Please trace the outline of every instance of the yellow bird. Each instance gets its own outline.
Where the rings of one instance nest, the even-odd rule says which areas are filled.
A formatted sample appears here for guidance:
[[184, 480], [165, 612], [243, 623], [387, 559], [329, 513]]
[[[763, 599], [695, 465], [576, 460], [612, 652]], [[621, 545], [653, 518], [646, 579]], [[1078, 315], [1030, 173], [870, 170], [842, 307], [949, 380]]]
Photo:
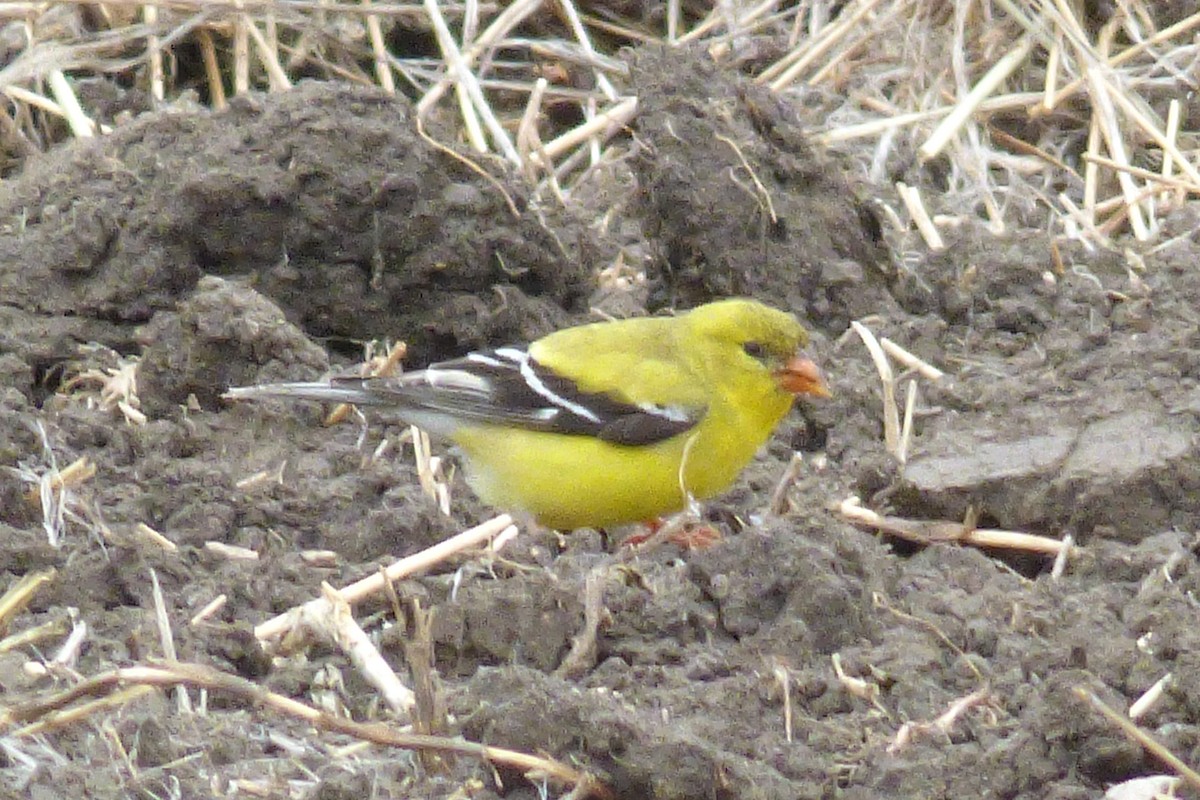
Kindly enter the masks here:
[[683, 509], [691, 498], [706, 499], [726, 489], [772, 433], [798, 395], [827, 397], [830, 393], [818, 367], [800, 353], [809, 336], [794, 316], [746, 298], [709, 303], [677, 316], [599, 322], [557, 331], [523, 348], [507, 347], [472, 354], [397, 377], [336, 377], [326, 382], [269, 384], [230, 389], [227, 398], [284, 397], [386, 407], [403, 419], [457, 445], [465, 457], [468, 481], [482, 500], [501, 509], [528, 512], [541, 524], [562, 530], [640, 522]]

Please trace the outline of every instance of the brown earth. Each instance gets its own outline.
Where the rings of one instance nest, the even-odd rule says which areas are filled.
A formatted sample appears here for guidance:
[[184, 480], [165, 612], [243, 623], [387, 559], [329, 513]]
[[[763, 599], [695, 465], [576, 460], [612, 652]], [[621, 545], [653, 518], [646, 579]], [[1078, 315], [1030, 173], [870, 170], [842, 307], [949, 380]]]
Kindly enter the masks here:
[[[435, 668], [452, 735], [546, 755], [592, 771], [619, 798], [1095, 798], [1107, 784], [1165, 770], [1072, 693], [1082, 685], [1121, 710], [1169, 672], [1174, 679], [1143, 725], [1187, 763], [1200, 763], [1200, 627], [1196, 626], [1200, 313], [1196, 206], [1182, 208], [1137, 273], [1125, 258], [1064, 246], [1058, 271], [1047, 235], [1025, 230], [999, 240], [968, 226], [944, 252], [894, 266], [866, 197], [805, 141], [794, 109], [700, 60], [643, 51], [631, 60], [642, 111], [634, 125], [633, 195], [611, 235], [532, 199], [497, 163], [485, 163], [515, 201], [516, 217], [494, 184], [415, 136], [408, 106], [367, 90], [308, 83], [285, 95], [239, 100], [229, 112], [148, 114], [96, 142], [74, 144], [36, 159], [0, 189], [0, 587], [46, 567], [58, 572], [9, 632], [72, 616], [90, 628], [77, 671], [85, 677], [158, 656], [149, 571], [160, 579], [182, 659], [212, 665], [303, 701], [333, 694], [355, 719], [386, 718], [373, 691], [334, 648], [272, 661], [254, 641], [250, 627], [317, 594], [320, 582], [347, 583], [491, 515], [460, 485], [448, 519], [421, 492], [406, 449], [367, 458], [398, 427], [322, 426], [315, 406], [226, 406], [217, 397], [229, 384], [314, 377], [357, 358], [362, 339], [405, 339], [415, 366], [483, 344], [522, 340], [583, 318], [590, 298], [615, 308], [611, 286], [595, 294], [594, 273], [634, 231], [644, 242], [650, 291], [634, 305], [685, 307], [725, 293], [753, 294], [804, 316], [837, 397], [796, 411], [736, 486], [708, 510], [724, 539], [705, 550], [666, 545], [636, 555], [595, 533], [526, 532], [498, 561], [461, 560], [396, 588], [433, 610]], [[350, 742], [215, 692], [205, 714], [179, 715], [169, 695], [154, 695], [32, 739], [0, 726], [0, 797], [224, 796], [232, 779], [263, 780], [276, 797], [538, 798], [540, 787], [462, 757], [438, 771], [398, 750], [333, 751]], [[1055, 580], [1044, 558], [894, 543], [850, 526], [827, 508], [853, 493], [877, 509], [918, 519], [957, 520], [974, 507], [985, 524], [1077, 539], [1083, 550]], [[883, 452], [878, 377], [847, 322], [870, 315], [873, 328], [949, 371], [940, 384], [923, 383], [912, 458], [903, 471]], [[62, 545], [52, 547], [21, 474], [48, 469], [50, 450], [59, 467], [86, 456], [98, 474], [75, 489]], [[139, 392], [148, 423], [134, 426], [66, 380], [140, 354]], [[53, 656], [61, 636], [0, 655], [0, 715], [63, 689], [22, 669], [27, 660]], [[583, 622], [588, 576], [602, 580], [603, 618], [594, 658], [560, 669]], [[403, 639], [386, 603], [365, 603], [357, 615], [402, 677], [408, 675]], [[898, 745], [905, 723], [927, 723], [977, 690], [987, 694], [944, 731], [920, 730]], [[780, 515], [765, 510], [795, 449], [810, 452]], [[878, 688], [875, 700], [849, 692], [833, 671], [836, 653], [847, 674]], [[167, 554], [132, 534], [139, 522], [162, 532], [180, 548]], [[204, 547], [214, 541], [258, 550], [258, 562], [229, 560]], [[187, 620], [221, 592], [229, 601], [213, 621], [193, 626]], [[281, 479], [240, 490], [238, 480], [283, 465]], [[309, 566], [300, 550], [336, 550], [334, 566]]]

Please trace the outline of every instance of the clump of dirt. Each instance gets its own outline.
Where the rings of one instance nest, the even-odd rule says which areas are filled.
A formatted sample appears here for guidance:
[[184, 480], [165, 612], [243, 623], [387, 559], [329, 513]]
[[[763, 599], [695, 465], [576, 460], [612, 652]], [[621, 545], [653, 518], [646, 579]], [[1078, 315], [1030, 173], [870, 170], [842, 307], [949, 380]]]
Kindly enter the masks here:
[[[651, 244], [673, 268], [657, 277], [685, 305], [725, 291], [749, 292], [808, 316], [836, 397], [800, 410], [708, 515], [723, 537], [709, 548], [619, 546], [619, 533], [526, 531], [500, 554], [459, 559], [397, 585], [398, 599], [431, 609], [436, 691], [451, 733], [496, 746], [545, 753], [592, 771], [616, 798], [1094, 797], [1108, 784], [1164, 769], [1075, 696], [1079, 686], [1122, 709], [1169, 673], [1165, 695], [1140, 723], [1188, 763], [1200, 760], [1197, 516], [1194, 449], [1200, 422], [1197, 206], [1166, 222], [1172, 242], [1137, 259], [1079, 252], [1028, 233], [1000, 240], [968, 227], [953, 247], [886, 275], [887, 259], [837, 174], [802, 142], [789, 110], [696, 58], [636, 57], [647, 102], [637, 135], [650, 143], [637, 171], [647, 208], [661, 211]], [[414, 136], [406, 106], [368, 91], [308, 85], [281, 97], [241, 100], [226, 116], [153, 114], [106, 138], [36, 159], [1, 198], [0, 286], [0, 586], [39, 569], [58, 571], [10, 629], [57, 623], [60, 632], [0, 655], [0, 705], [25, 709], [56, 691], [25, 664], [55, 651], [72, 619], [88, 623], [87, 643], [73, 669], [84, 676], [163, 655], [154, 621], [151, 570], [160, 583], [181, 658], [214, 666], [291, 697], [366, 718], [387, 718], [376, 693], [333, 647], [272, 659], [253, 637], [252, 626], [319, 594], [321, 581], [343, 585], [490, 515], [455, 478], [451, 517], [421, 492], [402, 428], [355, 419], [328, 429], [316, 404], [224, 405], [216, 396], [231, 381], [311, 378], [341, 364], [311, 337], [369, 338], [401, 332], [432, 358], [536, 333], [571, 316], [591, 284], [588, 237], [554, 215], [512, 217], [493, 187]], [[232, 793], [235, 779], [309, 796], [538, 797], [522, 775], [448, 757], [439, 770], [396, 751], [342, 749], [351, 741], [213, 692], [205, 715], [179, 713], [171, 695], [154, 694], [35, 740], [1, 727], [0, 778], [13, 793], [100, 796]], [[972, 506], [985, 522], [1052, 536], [1073, 532], [1082, 548], [1053, 579], [1047, 561], [945, 546], [899, 545], [852, 526], [827, 509], [854, 492], [875, 508], [924, 520], [957, 520]], [[941, 382], [922, 381], [913, 449], [903, 468], [883, 451], [876, 369], [843, 324], [870, 311], [874, 328], [949, 372]], [[91, 368], [102, 374], [139, 352], [143, 425], [82, 382], [69, 394], [48, 392]], [[97, 475], [67, 489], [62, 543], [50, 545], [36, 479], [84, 457]], [[388, 599], [356, 609], [389, 663], [407, 680], [406, 630]], [[778, 484], [796, 449], [809, 451], [791, 485]], [[207, 622], [189, 620], [219, 594], [226, 602]], [[159, 530], [177, 549], [155, 545], [138, 526]], [[785, 230], [765, 225], [768, 194]], [[708, 197], [716, 217], [705, 220], [696, 199]], [[230, 556], [230, 545], [254, 551], [255, 561]]]
[[139, 335], [147, 345], [139, 364], [138, 376], [147, 411], [159, 415], [193, 397], [206, 407], [214, 407], [225, 388], [255, 381], [316, 379], [330, 371], [327, 353], [287, 321], [280, 309], [257, 293], [213, 276], [200, 279], [194, 292], [179, 303], [176, 312], [157, 314]]
[[420, 360], [433, 360], [497, 340], [522, 341], [562, 325], [592, 289], [595, 270], [593, 236], [565, 211], [529, 208], [527, 192], [494, 160], [479, 165], [496, 173], [490, 181], [417, 135], [408, 103], [379, 91], [311, 81], [279, 96], [235, 99], [226, 112], [148, 114], [101, 138], [76, 142], [37, 160], [0, 190], [0, 287], [18, 330], [69, 317], [64, 332], [45, 340], [5, 343], [18, 352], [34, 351], [43, 360], [65, 357], [63, 336], [98, 341], [122, 352], [136, 352], [135, 326], [174, 308], [204, 274], [245, 277], [313, 335], [358, 341], [390, 335], [407, 339]]
[[[1193, 530], [1200, 521], [1200, 472], [1192, 457], [1197, 420], [1195, 404], [1200, 368], [1196, 282], [1180, 267], [1155, 260], [1141, 273], [1117, 258], [1067, 250], [1056, 268], [1047, 239], [1031, 232], [1000, 239], [971, 234], [921, 266], [919, 279], [930, 288], [932, 314], [948, 324], [940, 338], [941, 357], [962, 363], [953, 381], [935, 390], [928, 400], [944, 410], [923, 423], [920, 449], [906, 470], [903, 489], [892, 498], [899, 508], [920, 516], [960, 517], [973, 504], [999, 526], [1090, 533], [1098, 526], [1132, 543], [1167, 529]], [[1193, 249], [1193, 243], [1181, 240], [1176, 251]]]
[[855, 189], [834, 161], [808, 143], [798, 110], [762, 86], [714, 64], [703, 48], [641, 48], [630, 60], [632, 81], [641, 109], [633, 128], [640, 148], [634, 165], [639, 203], [633, 208], [655, 255], [649, 271], [654, 290], [650, 304], [690, 307], [722, 296], [751, 295], [768, 298], [832, 329], [844, 328], [851, 320], [888, 308], [892, 302], [886, 290], [891, 265], [883, 244], [881, 226], [863, 192]]

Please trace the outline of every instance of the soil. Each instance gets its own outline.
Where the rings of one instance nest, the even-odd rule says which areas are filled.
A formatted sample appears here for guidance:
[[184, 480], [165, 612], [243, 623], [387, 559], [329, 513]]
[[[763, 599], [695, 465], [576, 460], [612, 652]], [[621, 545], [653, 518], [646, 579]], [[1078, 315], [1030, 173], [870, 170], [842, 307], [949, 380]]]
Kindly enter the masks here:
[[[722, 539], [691, 550], [671, 543], [633, 553], [614, 532], [526, 530], [499, 558], [461, 558], [396, 586], [402, 605], [416, 598], [431, 611], [436, 694], [453, 736], [554, 757], [590, 771], [618, 798], [1086, 798], [1112, 783], [1169, 771], [1075, 695], [1084, 686], [1121, 711], [1168, 673], [1166, 693], [1140, 723], [1186, 763], [1200, 764], [1200, 627], [1196, 626], [1200, 470], [1196, 456], [1200, 393], [1200, 206], [1184, 206], [1167, 223], [1164, 245], [1127, 256], [1093, 251], [1028, 230], [998, 238], [967, 224], [944, 251], [899, 260], [866, 199], [873, 195], [805, 141], [801, 113], [701, 59], [645, 50], [630, 57], [642, 109], [630, 132], [639, 149], [627, 176], [637, 190], [604, 229], [532, 198], [500, 164], [476, 158], [490, 180], [415, 135], [409, 106], [369, 90], [309, 82], [286, 94], [238, 100], [228, 112], [147, 113], [105, 137], [35, 157], [0, 192], [0, 586], [41, 569], [57, 571], [7, 633], [55, 621], [88, 625], [76, 672], [86, 677], [160, 656], [150, 575], [158, 577], [181, 660], [208, 664], [304, 702], [323, 702], [358, 719], [391, 719], [376, 694], [335, 647], [273, 658], [254, 640], [251, 627], [318, 594], [321, 581], [343, 585], [493, 515], [457, 479], [450, 517], [422, 494], [401, 427], [353, 422], [326, 429], [315, 405], [227, 405], [218, 397], [227, 385], [316, 377], [357, 360], [363, 340], [390, 337], [408, 342], [411, 367], [482, 345], [527, 339], [589, 317], [587, 307], [686, 307], [723, 294], [754, 294], [804, 317], [836, 397], [797, 409], [733, 489], [706, 509]], [[214, 691], [203, 714], [179, 714], [172, 695], [154, 693], [29, 739], [0, 727], [0, 797], [224, 797], [248, 780], [272, 797], [536, 798], [544, 787], [464, 757], [435, 764], [386, 749], [343, 750], [351, 741]], [[1081, 549], [1057, 579], [1043, 557], [896, 542], [850, 525], [829, 508], [853, 494], [877, 510], [921, 520], [961, 520], [970, 508], [985, 525], [1074, 538]], [[941, 382], [922, 381], [912, 452], [903, 469], [883, 449], [879, 378], [848, 322], [871, 315], [870, 327], [948, 371]], [[24, 666], [55, 654], [62, 634], [0, 654], [0, 713], [51, 697], [73, 678], [38, 676]], [[97, 474], [71, 488], [61, 543], [51, 545], [27, 477], [87, 457]], [[135, 425], [76, 377], [140, 355], [138, 394], [147, 422]], [[634, 234], [643, 241], [648, 285], [621, 300], [594, 275]], [[402, 678], [409, 676], [404, 630], [383, 600], [364, 603], [356, 615]], [[588, 581], [600, 580], [601, 622], [595, 649], [563, 666], [584, 623]], [[777, 514], [767, 508], [794, 451], [805, 459]], [[973, 692], [978, 700], [942, 729], [930, 723]], [[256, 562], [226, 558], [211, 542], [257, 550]], [[228, 603], [207, 623], [188, 620], [220, 593]], [[135, 533], [143, 523], [178, 546], [169, 553]], [[337, 554], [319, 566], [304, 554], [322, 548]], [[279, 479], [239, 483], [263, 469]]]

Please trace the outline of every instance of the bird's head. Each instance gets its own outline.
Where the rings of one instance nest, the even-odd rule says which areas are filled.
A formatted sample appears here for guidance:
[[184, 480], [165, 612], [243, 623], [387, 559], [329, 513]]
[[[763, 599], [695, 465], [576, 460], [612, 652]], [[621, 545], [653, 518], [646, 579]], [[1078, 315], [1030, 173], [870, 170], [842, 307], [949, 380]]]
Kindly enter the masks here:
[[808, 343], [808, 333], [793, 315], [747, 299], [729, 299], [706, 304], [689, 311], [686, 316], [689, 329], [697, 336], [720, 348], [726, 356], [719, 360], [728, 368], [734, 367], [750, 376], [770, 375], [778, 389], [787, 394], [797, 396], [829, 397], [831, 393], [821, 372], [814, 362], [800, 352]]

